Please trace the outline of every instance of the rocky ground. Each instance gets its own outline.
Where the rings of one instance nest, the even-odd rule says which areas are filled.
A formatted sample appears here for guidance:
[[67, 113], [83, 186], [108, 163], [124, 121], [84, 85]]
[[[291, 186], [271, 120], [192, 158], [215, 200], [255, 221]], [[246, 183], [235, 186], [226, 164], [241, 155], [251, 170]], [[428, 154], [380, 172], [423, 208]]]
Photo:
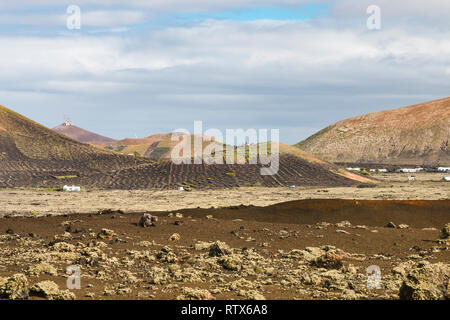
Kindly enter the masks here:
[[[381, 210], [378, 219], [364, 221], [352, 214], [339, 216], [338, 222], [334, 213], [323, 214], [316, 223], [306, 223], [303, 219], [280, 220], [268, 213], [266, 218], [251, 219], [258, 208], [232, 207], [233, 215], [218, 210], [189, 210], [159, 213], [155, 225], [145, 228], [139, 225], [142, 214], [127, 214], [120, 211], [101, 211], [95, 214], [15, 217], [0, 219], [0, 297], [4, 299], [400, 299], [450, 299], [450, 251], [448, 215], [443, 213], [410, 222], [402, 215]], [[66, 272], [68, 266], [79, 266], [81, 273], [81, 289], [69, 289], [66, 282], [74, 283]], [[277, 209], [283, 217], [283, 205]]]

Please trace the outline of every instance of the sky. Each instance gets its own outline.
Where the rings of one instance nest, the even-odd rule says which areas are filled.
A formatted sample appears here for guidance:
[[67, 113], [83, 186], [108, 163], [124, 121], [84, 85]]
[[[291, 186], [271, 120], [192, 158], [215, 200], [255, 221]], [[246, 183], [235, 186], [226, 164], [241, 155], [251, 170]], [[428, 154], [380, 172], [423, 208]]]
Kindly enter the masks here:
[[[77, 126], [117, 139], [128, 137], [143, 137], [158, 133], [168, 133], [180, 128], [192, 131], [194, 120], [202, 120], [204, 129], [279, 129], [281, 142], [295, 144], [336, 121], [374, 111], [390, 109], [450, 96], [450, 2], [438, 0], [238, 0], [103, 0], [16, 0], [0, 2], [0, 103], [50, 128], [62, 124], [65, 115]], [[371, 21], [373, 11], [367, 11], [372, 4], [380, 9], [380, 28], [369, 28], [367, 21]], [[80, 28], [68, 28], [67, 22], [77, 21], [73, 11], [67, 9], [74, 5], [80, 9]]]

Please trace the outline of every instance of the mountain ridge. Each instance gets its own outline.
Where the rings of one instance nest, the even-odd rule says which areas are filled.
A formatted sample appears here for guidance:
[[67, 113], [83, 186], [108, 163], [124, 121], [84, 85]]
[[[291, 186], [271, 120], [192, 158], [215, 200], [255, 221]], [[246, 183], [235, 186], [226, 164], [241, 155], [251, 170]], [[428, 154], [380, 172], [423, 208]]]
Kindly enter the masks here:
[[319, 131], [295, 145], [301, 149], [327, 161], [334, 162], [363, 163], [406, 164], [415, 165], [450, 165], [450, 97], [427, 102], [390, 110], [379, 111], [339, 121]]

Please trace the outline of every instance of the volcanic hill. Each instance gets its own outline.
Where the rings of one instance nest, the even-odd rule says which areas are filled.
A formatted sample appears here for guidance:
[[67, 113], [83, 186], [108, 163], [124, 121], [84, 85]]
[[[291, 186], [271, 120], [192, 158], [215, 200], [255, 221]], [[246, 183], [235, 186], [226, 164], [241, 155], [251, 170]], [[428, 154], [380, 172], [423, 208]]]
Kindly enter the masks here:
[[[127, 138], [119, 141], [107, 142], [94, 142], [93, 145], [108, 150], [112, 150], [127, 155], [132, 155], [136, 154], [143, 157], [155, 160], [162, 159], [170, 159], [172, 150], [179, 143], [178, 140], [172, 141], [172, 133], [167, 134], [156, 134], [143, 138]], [[202, 139], [202, 147], [206, 147], [211, 142], [212, 142], [220, 146], [224, 144], [217, 141], [212, 137], [208, 137], [211, 141], [203, 141], [207, 136], [201, 135], [190, 135], [191, 143], [191, 154], [193, 154], [194, 140], [196, 136]], [[179, 135], [185, 135], [184, 133]]]
[[73, 178], [88, 177], [113, 170], [136, 166], [144, 161], [128, 157], [96, 148], [87, 144], [81, 143], [51, 130], [5, 107], [0, 106], [0, 187], [45, 186], [51, 186], [64, 184], [64, 178], [69, 177]]
[[338, 122], [322, 130], [296, 145], [298, 147], [326, 161], [348, 163], [372, 163], [418, 165], [450, 165], [450, 98], [437, 100], [392, 110], [376, 112], [352, 118]]
[[279, 170], [274, 176], [260, 176], [260, 169], [265, 166], [261, 164], [186, 164], [177, 165], [168, 160], [154, 161], [137, 155], [129, 156], [107, 150], [103, 150], [87, 144], [79, 142], [55, 132], [0, 105], [0, 188], [32, 187], [47, 188], [60, 188], [66, 184], [82, 186], [83, 190], [87, 188], [114, 189], [173, 189], [182, 186], [189, 190], [207, 188], [226, 188], [246, 186], [324, 186], [350, 186], [361, 182], [360, 177], [342, 173], [338, 167], [321, 161], [292, 147], [298, 154], [296, 155], [280, 150]]
[[64, 123], [52, 129], [54, 131], [69, 137], [77, 141], [85, 143], [110, 143], [116, 140], [97, 134], [92, 132], [78, 127], [74, 125], [70, 122], [64, 122]]

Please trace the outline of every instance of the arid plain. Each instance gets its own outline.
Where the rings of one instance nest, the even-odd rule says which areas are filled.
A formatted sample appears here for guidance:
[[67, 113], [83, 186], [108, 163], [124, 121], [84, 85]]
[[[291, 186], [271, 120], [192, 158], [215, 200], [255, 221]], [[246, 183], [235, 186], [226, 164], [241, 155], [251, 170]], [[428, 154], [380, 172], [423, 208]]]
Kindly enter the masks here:
[[449, 182], [442, 181], [443, 173], [423, 173], [415, 174], [416, 182], [408, 182], [408, 174], [402, 173], [372, 175], [378, 182], [375, 187], [369, 188], [357, 187], [324, 187], [320, 188], [302, 187], [291, 188], [283, 187], [276, 188], [252, 187], [233, 188], [224, 190], [194, 190], [189, 192], [174, 190], [84, 190], [79, 193], [72, 193], [52, 191], [44, 189], [0, 189], [0, 215], [21, 215], [25, 216], [36, 215], [58, 215], [78, 213], [95, 213], [104, 209], [121, 210], [125, 212], [170, 211], [191, 208], [213, 208], [243, 205], [266, 206], [288, 201], [308, 199], [411, 200], [441, 200], [450, 199], [450, 193]]

